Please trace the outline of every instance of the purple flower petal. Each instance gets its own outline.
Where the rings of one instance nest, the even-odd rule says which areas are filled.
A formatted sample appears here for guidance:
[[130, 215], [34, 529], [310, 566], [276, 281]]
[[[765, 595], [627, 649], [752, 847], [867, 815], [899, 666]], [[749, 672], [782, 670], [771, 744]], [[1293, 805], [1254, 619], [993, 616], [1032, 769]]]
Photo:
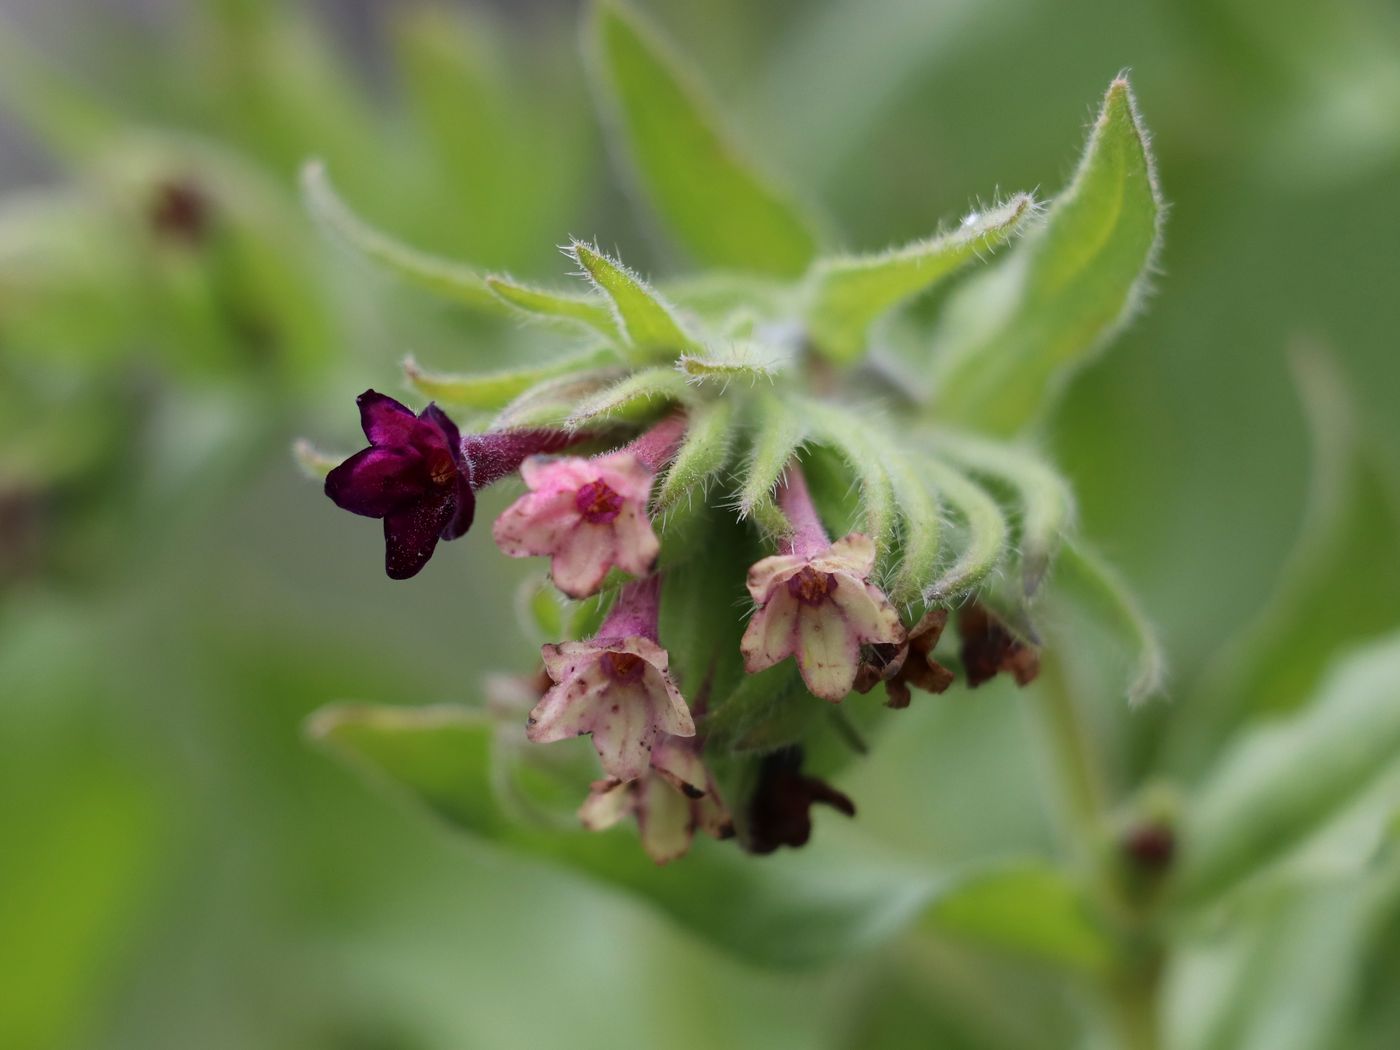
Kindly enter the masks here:
[[408, 446], [413, 445], [413, 438], [420, 425], [418, 418], [409, 408], [396, 400], [371, 389], [364, 392], [356, 399], [360, 410], [362, 429], [372, 445], [381, 447]]
[[[440, 431], [443, 442], [457, 464], [462, 465], [462, 443], [459, 431], [455, 423], [434, 403], [430, 403], [418, 417], [421, 423], [429, 425]], [[427, 436], [421, 432], [424, 428], [420, 426], [420, 440]]]
[[441, 534], [442, 539], [448, 541], [458, 539], [468, 531], [474, 520], [475, 502], [475, 494], [470, 481], [465, 473], [460, 473], [458, 477], [452, 518], [444, 528]]
[[387, 575], [393, 579], [407, 579], [416, 575], [430, 559], [440, 538], [452, 520], [455, 512], [455, 496], [450, 492], [440, 498], [423, 500], [408, 508], [384, 518], [385, 562]]
[[358, 452], [330, 471], [325, 480], [325, 493], [341, 508], [367, 517], [381, 517], [398, 512], [424, 497], [428, 486], [420, 454], [408, 449], [384, 449], [371, 447]]

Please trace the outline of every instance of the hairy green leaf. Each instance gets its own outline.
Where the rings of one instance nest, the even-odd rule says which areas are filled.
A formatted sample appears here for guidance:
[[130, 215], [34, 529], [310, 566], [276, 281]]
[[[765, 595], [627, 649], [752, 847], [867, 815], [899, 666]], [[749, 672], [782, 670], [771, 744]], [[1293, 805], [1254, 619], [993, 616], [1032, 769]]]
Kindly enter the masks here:
[[1396, 703], [1396, 683], [1400, 681], [1400, 636], [1394, 635], [1356, 651], [1336, 665], [1309, 706], [1286, 722], [1259, 727], [1243, 738], [1225, 757], [1185, 811], [1184, 849], [1178, 887], [1179, 899], [1194, 904], [1210, 902], [1288, 853], [1365, 793], [1382, 773], [1395, 769], [1400, 747], [1400, 703]]
[[977, 475], [1000, 482], [1013, 490], [1020, 508], [1018, 530], [1023, 588], [1027, 597], [1035, 593], [1072, 525], [1074, 514], [1074, 501], [1068, 485], [1054, 470], [1032, 453], [1012, 445], [981, 440], [969, 435], [944, 432], [933, 440], [940, 453]]
[[663, 511], [674, 507], [697, 491], [701, 491], [728, 466], [733, 448], [734, 429], [733, 424], [734, 407], [732, 400], [720, 399], [692, 411], [684, 440], [674, 459], [667, 470], [655, 499], [656, 506]]
[[937, 495], [940, 504], [953, 512], [965, 528], [964, 544], [954, 560], [924, 592], [924, 599], [931, 604], [946, 604], [979, 586], [1000, 563], [1006, 551], [1010, 530], [1001, 510], [989, 494], [959, 471], [932, 456], [922, 463], [922, 469]]
[[661, 403], [687, 401], [693, 393], [684, 376], [674, 368], [661, 366], [638, 370], [579, 402], [564, 422], [571, 429], [580, 428], [588, 424], [608, 419], [629, 418], [652, 411]]
[[545, 380], [522, 394], [500, 411], [492, 425], [492, 429], [529, 426], [562, 425], [574, 411], [580, 400], [595, 396], [608, 386], [617, 382], [626, 373], [616, 367], [576, 373]]
[[777, 524], [769, 518], [769, 512], [775, 511], [774, 491], [792, 458], [797, 454], [807, 435], [806, 423], [792, 407], [775, 395], [765, 394], [752, 402], [752, 435], [742, 483], [739, 492], [739, 512], [742, 517], [755, 516], [763, 523], [768, 518], [768, 525]]
[[723, 949], [759, 965], [799, 967], [829, 963], [885, 941], [915, 918], [931, 890], [926, 880], [890, 867], [814, 847], [757, 862], [728, 843], [715, 843], [700, 837], [689, 857], [660, 869], [646, 857], [628, 828], [596, 835], [514, 822], [497, 801], [493, 746], [495, 725], [478, 712], [455, 704], [417, 709], [342, 705], [318, 711], [307, 724], [310, 737], [336, 756], [375, 781], [398, 787], [456, 829], [571, 869], [641, 897], [683, 927]]
[[545, 380], [569, 376], [617, 361], [616, 355], [609, 349], [601, 349], [532, 368], [475, 374], [449, 374], [426, 371], [411, 357], [404, 359], [403, 368], [408, 383], [421, 394], [449, 405], [485, 410], [499, 409]]
[[883, 460], [869, 434], [872, 422], [832, 403], [809, 401], [799, 407], [811, 429], [813, 438], [838, 452], [858, 479], [865, 530], [875, 542], [882, 556], [890, 550], [897, 521], [894, 502], [894, 490]]
[[942, 525], [938, 504], [925, 480], [907, 454], [890, 443], [884, 443], [880, 450], [888, 469], [902, 522], [901, 558], [890, 588], [890, 597], [898, 605], [910, 605], [933, 583], [942, 542]]
[[323, 164], [314, 161], [306, 164], [302, 171], [302, 188], [309, 210], [318, 223], [340, 240], [363, 256], [412, 284], [481, 312], [499, 316], [507, 312], [506, 304], [490, 290], [481, 276], [468, 266], [440, 258], [405, 245], [367, 223], [353, 212], [334, 190]]
[[539, 320], [577, 324], [597, 332], [612, 341], [620, 340], [621, 336], [613, 314], [604, 301], [592, 296], [580, 296], [545, 290], [517, 283], [503, 276], [489, 275], [484, 279], [488, 288], [521, 314]]
[[727, 386], [732, 380], [751, 386], [761, 383], [769, 383], [788, 365], [788, 360], [777, 349], [750, 342], [738, 342], [718, 351], [683, 355], [678, 362], [680, 370], [698, 382], [718, 382]]
[[679, 62], [640, 19], [617, 0], [595, 0], [592, 31], [595, 48], [594, 73], [616, 116], [615, 127], [658, 212], [698, 261], [710, 266], [791, 276], [799, 274], [815, 254], [816, 242], [799, 210], [754, 171], [723, 132], [714, 113]]
[[1153, 164], [1128, 83], [1120, 77], [1110, 87], [1073, 181], [1050, 207], [1044, 225], [1028, 234], [996, 269], [970, 283], [950, 302], [936, 340], [940, 355], [933, 383], [938, 417], [978, 430], [1004, 435], [1016, 433], [1035, 420], [1066, 379], [1129, 317], [1142, 295], [1143, 275], [1150, 268], [1159, 240], [1162, 206]]
[[616, 325], [639, 358], [675, 357], [689, 350], [699, 350], [699, 345], [684, 329], [668, 304], [639, 276], [620, 263], [589, 245], [575, 241], [566, 251], [581, 267], [585, 275], [612, 303]]
[[869, 330], [879, 317], [914, 295], [927, 290], [974, 258], [981, 258], [1009, 240], [1033, 210], [1033, 198], [1021, 193], [1006, 203], [982, 213], [971, 213], [956, 230], [880, 253], [818, 259], [806, 280], [804, 315], [812, 342], [827, 356], [839, 362], [852, 362], [866, 350]]

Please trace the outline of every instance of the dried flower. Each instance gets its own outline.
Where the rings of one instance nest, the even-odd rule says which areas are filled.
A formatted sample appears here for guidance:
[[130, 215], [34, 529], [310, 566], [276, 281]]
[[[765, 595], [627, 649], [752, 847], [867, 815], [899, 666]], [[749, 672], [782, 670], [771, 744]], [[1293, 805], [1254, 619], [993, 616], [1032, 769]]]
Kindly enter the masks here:
[[800, 748], [788, 748], [766, 756], [759, 770], [757, 786], [750, 801], [746, 845], [751, 852], [767, 855], [782, 846], [798, 848], [808, 843], [812, 830], [811, 806], [818, 803], [829, 806], [853, 818], [857, 809], [851, 799], [822, 780], [802, 773], [803, 754]]
[[953, 673], [933, 658], [932, 654], [946, 626], [949, 616], [947, 609], [933, 609], [928, 611], [908, 633], [905, 643], [899, 645], [881, 644], [872, 646], [870, 658], [860, 665], [854, 688], [861, 693], [867, 693], [882, 680], [886, 684], [887, 707], [898, 709], [908, 708], [911, 698], [911, 687], [935, 694], [942, 694], [954, 681]]
[[962, 640], [960, 653], [969, 687], [975, 688], [1002, 671], [1010, 672], [1019, 686], [1025, 686], [1035, 679], [1039, 671], [1039, 657], [1036, 649], [1020, 640], [997, 618], [980, 603], [973, 603], [964, 609], [959, 616], [959, 630]]

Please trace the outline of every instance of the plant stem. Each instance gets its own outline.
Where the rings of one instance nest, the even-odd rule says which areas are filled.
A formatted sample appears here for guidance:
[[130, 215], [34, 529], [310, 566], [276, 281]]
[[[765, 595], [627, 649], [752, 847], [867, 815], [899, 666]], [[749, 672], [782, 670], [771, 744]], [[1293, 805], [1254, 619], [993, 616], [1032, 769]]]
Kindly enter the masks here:
[[1038, 708], [1046, 742], [1056, 770], [1067, 833], [1090, 881], [1090, 887], [1107, 918], [1117, 926], [1123, 948], [1117, 965], [1102, 987], [1104, 1007], [1112, 1023], [1122, 1050], [1160, 1050], [1160, 955], [1156, 945], [1141, 945], [1144, 934], [1143, 917], [1124, 900], [1115, 875], [1113, 854], [1101, 848], [1108, 809], [1108, 797], [1103, 770], [1060, 663], [1052, 657], [1043, 664]]

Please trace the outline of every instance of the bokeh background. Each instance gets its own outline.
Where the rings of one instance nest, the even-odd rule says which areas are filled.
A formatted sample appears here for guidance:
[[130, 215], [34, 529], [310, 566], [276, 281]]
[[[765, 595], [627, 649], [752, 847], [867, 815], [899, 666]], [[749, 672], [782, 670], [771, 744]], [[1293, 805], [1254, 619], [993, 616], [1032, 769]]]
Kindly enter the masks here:
[[[490, 3], [0, 0], [0, 1047], [406, 1050], [559, 1046], [842, 1047], [1069, 1045], [1074, 1006], [1032, 971], [988, 974], [903, 945], [824, 973], [774, 974], [728, 960], [640, 904], [539, 864], [460, 842], [306, 746], [300, 722], [326, 701], [477, 701], [482, 672], [527, 667], [531, 655], [504, 595], [518, 577], [481, 531], [440, 551], [429, 572], [405, 585], [382, 577], [377, 527], [339, 514], [296, 469], [288, 449], [304, 433], [331, 448], [357, 448], [351, 400], [368, 385], [394, 390], [402, 355], [445, 369], [489, 367], [532, 336], [479, 322], [389, 283], [327, 248], [301, 213], [294, 176], [304, 157], [323, 156], [356, 206], [413, 244], [551, 281], [567, 268], [553, 247], [571, 234], [597, 238], [646, 272], [682, 272], [609, 160], [576, 48], [579, 5], [561, 0]], [[1107, 704], [1093, 713], [1101, 732], [1126, 737], [1120, 779], [1170, 774], [1189, 787], [1230, 727], [1192, 698], [1221, 646], [1269, 609], [1305, 515], [1313, 454], [1295, 365], [1325, 353], [1354, 395], [1337, 417], [1381, 463], [1400, 455], [1400, 9], [1382, 0], [770, 0], [637, 0], [696, 61], [733, 124], [857, 247], [878, 247], [928, 231], [1003, 190], [1056, 191], [1070, 173], [1095, 104], [1114, 73], [1130, 68], [1172, 210], [1149, 309], [1068, 391], [1045, 442], [1080, 494], [1082, 526], [1133, 583], [1172, 653], [1172, 699], [1138, 713]], [[948, 703], [922, 699], [844, 780], [867, 831], [930, 868], [1051, 845], [1039, 760], [1015, 691], [1000, 684]], [[1381, 561], [1358, 578], [1356, 605], [1318, 609], [1320, 648], [1400, 622], [1400, 564]], [[152, 222], [162, 185], [198, 185], [208, 212], [195, 235]], [[1011, 989], [1017, 999], [990, 1030], [969, 1005]], [[816, 849], [841, 849], [833, 816], [819, 824]], [[1382, 1018], [1357, 1045], [1396, 1046]], [[1379, 981], [1400, 956], [1382, 944]]]

